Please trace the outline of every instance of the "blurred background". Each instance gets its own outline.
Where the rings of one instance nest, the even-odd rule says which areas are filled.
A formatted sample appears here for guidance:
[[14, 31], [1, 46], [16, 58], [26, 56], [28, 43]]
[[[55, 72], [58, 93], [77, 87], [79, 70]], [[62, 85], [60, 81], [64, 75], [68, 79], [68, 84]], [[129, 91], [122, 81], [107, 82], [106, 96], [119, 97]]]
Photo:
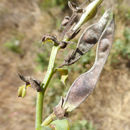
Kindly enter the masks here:
[[[35, 109], [36, 91], [31, 88], [28, 89], [27, 96], [23, 99], [17, 97], [17, 91], [19, 86], [24, 83], [18, 78], [18, 73], [32, 76], [40, 80], [43, 80], [47, 67], [52, 44], [41, 45], [41, 41], [43, 34], [47, 34], [60, 35], [60, 23], [65, 15], [71, 15], [72, 12], [68, 9], [67, 0], [0, 0], [0, 130], [34, 130], [35, 120]], [[105, 66], [95, 90], [81, 106], [73, 112], [71, 114], [69, 119], [72, 130], [130, 130], [130, 7], [130, 0], [104, 0], [104, 1], [98, 10], [96, 17], [88, 22], [83, 28], [87, 27], [91, 24], [97, 22], [106, 9], [113, 8], [116, 20], [116, 30], [114, 44], [107, 62]], [[64, 95], [74, 80], [82, 73], [87, 71], [93, 64], [95, 57], [95, 47], [84, 56], [75, 64], [69, 67], [69, 76], [67, 82], [67, 88], [60, 82], [58, 73], [53, 77], [45, 96], [44, 112], [43, 113], [44, 118], [52, 112], [52, 108], [59, 102], [60, 96]], [[60, 51], [57, 56], [56, 65], [60, 65], [63, 61], [68, 52], [74, 49], [76, 45], [69, 45], [67, 49]], [[72, 0], [80, 3], [85, 0]], [[79, 39], [76, 36], [75, 43]]]

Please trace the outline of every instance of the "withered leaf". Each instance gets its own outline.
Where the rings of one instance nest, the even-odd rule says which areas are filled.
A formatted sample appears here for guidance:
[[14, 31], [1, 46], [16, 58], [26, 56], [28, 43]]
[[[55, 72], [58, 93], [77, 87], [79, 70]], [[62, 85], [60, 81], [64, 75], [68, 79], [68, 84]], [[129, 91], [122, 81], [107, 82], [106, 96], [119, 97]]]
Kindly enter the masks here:
[[76, 36], [78, 34], [79, 30], [80, 29], [73, 31], [72, 32], [72, 28], [75, 23], [77, 23], [77, 22], [79, 18], [79, 13], [82, 13], [82, 9], [75, 4], [75, 3], [68, 1], [68, 5], [69, 7], [73, 12], [71, 17], [68, 17], [68, 16], [64, 18], [63, 23], [62, 21], [62, 26], [64, 26], [65, 27], [62, 33], [61, 34], [61, 40], [63, 40], [65, 36], [66, 37], [67, 37], [68, 40], [70, 40]]
[[65, 109], [63, 107], [64, 100], [62, 96], [61, 99], [59, 103], [56, 107], [53, 108], [54, 114], [55, 114], [57, 118], [62, 119], [65, 115]]
[[57, 40], [56, 36], [47, 35], [43, 35], [42, 40], [42, 41], [44, 44], [48, 41], [49, 42], [50, 41], [54, 43], [55, 45], [59, 45], [61, 43]]
[[31, 85], [31, 87], [35, 89], [39, 92], [43, 90], [42, 89], [40, 85], [41, 85], [41, 82], [40, 81], [35, 79], [35, 78], [28, 76], [24, 76], [20, 74], [19, 75], [20, 79], [26, 83], [26, 87], [27, 85]]

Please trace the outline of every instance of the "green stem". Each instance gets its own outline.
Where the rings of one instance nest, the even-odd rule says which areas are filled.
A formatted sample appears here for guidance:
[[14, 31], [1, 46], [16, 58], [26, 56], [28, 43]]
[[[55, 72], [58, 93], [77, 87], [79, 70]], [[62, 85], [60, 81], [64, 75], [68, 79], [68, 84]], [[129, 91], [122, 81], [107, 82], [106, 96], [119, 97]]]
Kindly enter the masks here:
[[54, 65], [56, 56], [58, 51], [60, 47], [58, 46], [53, 46], [52, 51], [50, 57], [50, 59], [47, 72], [43, 81], [42, 87], [43, 89], [43, 91], [44, 93], [50, 81], [50, 79], [51, 79], [54, 72]]
[[41, 130], [42, 117], [43, 111], [43, 100], [46, 89], [54, 73], [54, 65], [56, 56], [58, 51], [60, 47], [58, 46], [53, 46], [51, 53], [49, 62], [48, 69], [46, 73], [45, 77], [42, 83], [42, 86], [40, 86], [44, 89], [43, 90], [42, 92], [38, 92], [37, 95], [36, 111], [36, 125], [35, 123], [36, 127], [36, 130]]
[[53, 113], [51, 114], [45, 119], [41, 125], [44, 126], [48, 126], [56, 117], [57, 116]]
[[42, 117], [43, 104], [43, 100], [44, 96], [43, 92], [38, 92], [37, 95], [36, 108], [36, 122], [35, 127], [36, 125], [36, 130], [40, 130], [41, 129]]

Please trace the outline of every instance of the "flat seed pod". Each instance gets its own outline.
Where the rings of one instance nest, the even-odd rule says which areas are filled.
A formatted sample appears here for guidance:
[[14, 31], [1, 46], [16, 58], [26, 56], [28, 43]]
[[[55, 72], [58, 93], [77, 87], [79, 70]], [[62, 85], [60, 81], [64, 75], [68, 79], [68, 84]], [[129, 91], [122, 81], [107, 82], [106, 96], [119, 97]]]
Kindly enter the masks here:
[[70, 112], [81, 104], [92, 92], [95, 87], [97, 82], [99, 78], [104, 65], [107, 59], [112, 46], [114, 33], [114, 19], [112, 18], [109, 22], [100, 39], [98, 45], [97, 49], [95, 62], [91, 69], [87, 72], [79, 76], [74, 82], [70, 88], [65, 99], [63, 106], [64, 110], [66, 110], [66, 112]]
[[110, 14], [111, 14], [111, 10], [109, 8], [109, 11], [108, 9], [97, 23], [90, 26], [84, 31], [79, 40], [75, 51], [73, 51], [71, 55], [67, 57], [62, 65], [63, 66], [65, 66], [70, 65], [74, 63], [78, 60], [80, 59], [80, 57], [86, 53], [97, 43], [101, 36], [109, 20]]

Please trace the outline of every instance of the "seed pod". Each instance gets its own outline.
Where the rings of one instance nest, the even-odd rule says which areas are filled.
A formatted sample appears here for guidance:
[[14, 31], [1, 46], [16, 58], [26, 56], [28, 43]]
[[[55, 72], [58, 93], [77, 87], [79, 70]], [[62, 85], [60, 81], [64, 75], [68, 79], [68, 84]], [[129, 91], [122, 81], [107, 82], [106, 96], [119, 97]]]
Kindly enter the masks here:
[[62, 65], [63, 66], [65, 66], [70, 65], [74, 63], [78, 60], [79, 60], [81, 56], [88, 52], [98, 41], [102, 34], [108, 22], [110, 15], [111, 11], [109, 10], [111, 9], [107, 10], [98, 22], [99, 23], [94, 24], [90, 26], [84, 31], [79, 40], [75, 51], [73, 51], [71, 55], [67, 57]]
[[80, 19], [76, 25], [74, 26], [73, 31], [77, 30], [78, 29], [86, 22], [94, 17], [97, 11], [97, 9], [103, 1], [104, 0], [93, 0], [85, 9], [84, 7], [84, 11], [82, 12], [84, 12], [80, 18]]
[[[94, 17], [97, 11], [97, 9], [99, 6], [103, 1], [104, 0], [95, 0], [93, 1], [86, 7], [82, 9], [81, 7], [78, 7], [74, 4], [70, 2], [68, 3], [70, 8], [73, 10], [73, 15], [72, 15], [70, 20], [67, 26], [66, 25], [66, 29], [63, 32], [62, 38], [63, 38], [65, 42], [67, 40], [68, 41], [72, 40], [73, 37], [76, 36], [77, 33], [75, 32], [78, 32], [83, 24]], [[81, 13], [81, 15], [78, 14]]]
[[106, 61], [112, 46], [114, 33], [114, 19], [112, 19], [107, 26], [102, 35], [99, 41], [96, 54], [96, 59], [94, 64], [92, 68], [87, 72], [79, 76], [74, 82], [70, 88], [65, 99], [63, 106], [64, 109], [67, 109], [66, 112], [70, 112], [71, 111], [80, 105], [91, 93], [95, 87], [100, 75], [104, 65]]
[[54, 113], [57, 115], [55, 116], [59, 115], [59, 113], [57, 114], [56, 112], [59, 111], [60, 108], [64, 113], [63, 112], [62, 114], [60, 110], [60, 116], [61, 115], [65, 114], [64, 115], [69, 112], [70, 112], [80, 105], [92, 92], [94, 89], [102, 71], [104, 65], [107, 59], [112, 46], [114, 33], [115, 27], [114, 20], [113, 16], [109, 21], [99, 40], [97, 49], [96, 53], [96, 57], [95, 62], [91, 69], [87, 72], [79, 76], [74, 82], [70, 88], [65, 99], [60, 101], [62, 103], [59, 103], [54, 109]]

